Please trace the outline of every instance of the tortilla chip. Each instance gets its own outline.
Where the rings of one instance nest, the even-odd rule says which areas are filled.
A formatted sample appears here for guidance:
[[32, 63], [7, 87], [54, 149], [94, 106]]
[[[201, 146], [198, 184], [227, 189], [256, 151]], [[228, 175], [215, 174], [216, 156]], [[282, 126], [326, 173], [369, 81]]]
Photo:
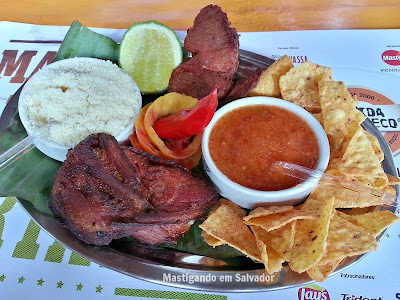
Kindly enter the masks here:
[[279, 81], [280, 77], [286, 74], [290, 69], [294, 67], [291, 59], [286, 55], [280, 58], [276, 61], [263, 72], [260, 77], [259, 81], [254, 89], [249, 92], [248, 96], [261, 96], [280, 97], [281, 95], [279, 85]]
[[218, 202], [211, 208], [210, 213], [210, 214], [216, 210], [216, 209], [222, 205], [226, 205], [230, 207], [235, 213], [237, 215], [241, 218], [245, 217], [247, 213], [245, 213], [247, 212], [238, 205], [231, 201], [224, 198], [220, 198]]
[[250, 226], [253, 232], [256, 239], [258, 248], [261, 254], [261, 258], [267, 272], [267, 273], [272, 274], [278, 272], [282, 270], [282, 266], [286, 259], [278, 253], [278, 252], [271, 248], [267, 246], [266, 242], [268, 241], [268, 237], [267, 232], [260, 228], [256, 226]]
[[379, 209], [379, 206], [371, 206], [367, 207], [361, 207], [363, 208], [355, 207], [342, 212], [348, 215], [361, 215], [369, 212], [376, 211]]
[[341, 157], [343, 145], [346, 143], [355, 132], [366, 117], [356, 108], [357, 101], [352, 98], [345, 85], [343, 82], [329, 81], [319, 81], [319, 94], [324, 128], [329, 140], [331, 149], [331, 157]]
[[375, 153], [370, 141], [365, 134], [363, 129], [359, 127], [351, 139], [344, 151], [344, 154], [337, 167], [339, 171], [349, 179], [354, 179], [368, 186], [371, 186], [377, 188], [384, 188], [388, 183], [388, 179], [382, 168], [381, 163]]
[[320, 195], [318, 197], [327, 198], [334, 197], [335, 199], [333, 206], [335, 208], [361, 208], [379, 205], [383, 205], [383, 201], [381, 197], [375, 197], [371, 195], [357, 192], [338, 186], [331, 185], [320, 183], [317, 187], [312, 193]]
[[312, 114], [315, 119], [323, 126], [323, 120], [322, 113], [314, 113]]
[[[381, 148], [378, 140], [375, 136], [368, 132], [369, 131], [364, 130], [364, 133], [367, 137], [368, 138], [375, 153], [375, 154], [380, 162], [382, 162], [384, 159], [384, 154]], [[400, 183], [400, 178], [399, 181], [398, 183]]]
[[224, 242], [208, 234], [207, 232], [203, 231], [202, 230], [201, 234], [204, 240], [208, 245], [213, 247], [214, 248], [218, 246], [224, 245]]
[[289, 265], [292, 270], [296, 272], [301, 273], [316, 265], [324, 254], [327, 246], [327, 235], [333, 207], [334, 198], [322, 198], [317, 194], [312, 193], [301, 208], [302, 211], [307, 213], [314, 214], [319, 217], [316, 219], [297, 220], [296, 229], [294, 240], [294, 244], [291, 250]]
[[[381, 191], [387, 194], [384, 196], [383, 205], [392, 205], [397, 199], [397, 194], [396, 196], [397, 190], [390, 186], [385, 186]], [[392, 194], [393, 196], [393, 197], [391, 196]], [[391, 180], [393, 180], [392, 178]], [[388, 179], [389, 181], [389, 178]]]
[[387, 210], [377, 211], [367, 213], [360, 215], [348, 215], [339, 211], [337, 212], [338, 216], [346, 220], [355, 225], [364, 229], [370, 233], [375, 237], [376, 237], [385, 229], [393, 224], [399, 220], [397, 216], [391, 212]]
[[332, 69], [309, 62], [305, 62], [292, 69], [284, 75], [280, 77], [279, 83], [282, 97], [284, 99], [294, 103], [312, 112], [319, 112], [321, 108], [320, 104], [318, 82], [332, 80]]
[[[357, 102], [357, 98], [351, 96], [347, 89], [345, 83], [341, 81], [335, 81], [332, 80], [328, 81], [321, 81], [318, 83], [319, 87], [319, 92], [321, 107], [326, 109], [334, 107], [343, 111], [344, 113], [349, 114], [350, 120], [343, 119], [344, 123], [348, 123], [348, 121], [356, 121], [357, 124], [361, 124], [366, 118], [356, 107]], [[326, 111], [322, 111], [323, 115], [329, 111], [324, 110]]]
[[[212, 207], [209, 214], [213, 213], [216, 209], [222, 205], [226, 205], [230, 207], [235, 213], [237, 215], [241, 218], [245, 217], [246, 215], [246, 211], [232, 201], [222, 198], [220, 198], [218, 202]], [[202, 231], [201, 235], [203, 236], [205, 242], [209, 245], [213, 247], [224, 245], [224, 242], [210, 235], [206, 232]]]
[[258, 249], [255, 237], [237, 214], [227, 205], [222, 205], [211, 214], [208, 217], [199, 227], [213, 237], [220, 240], [224, 243], [238, 250], [250, 258], [254, 260], [262, 262], [260, 253]]
[[318, 264], [323, 265], [344, 259], [349, 256], [353, 256], [362, 254], [373, 250], [377, 248], [376, 238], [370, 233], [363, 229], [343, 219], [336, 214], [333, 214], [330, 222], [326, 251]]
[[249, 219], [246, 223], [248, 225], [253, 225], [258, 226], [262, 228], [266, 231], [271, 231], [282, 227], [291, 222], [295, 220], [304, 219], [316, 219], [316, 216], [312, 215], [313, 214], [308, 214], [300, 210], [292, 209], [293, 210], [283, 212], [281, 213], [271, 214], [254, 218]]
[[318, 264], [306, 271], [310, 278], [318, 282], [322, 282], [326, 280], [329, 276], [337, 267], [341, 262], [342, 261], [340, 258], [339, 260], [330, 262], [326, 264], [320, 265], [322, 264]]
[[285, 261], [290, 261], [290, 252], [292, 247], [294, 243], [294, 239], [296, 224], [297, 221], [294, 221], [278, 229], [268, 232], [259, 227], [255, 226], [251, 226], [251, 228], [257, 227], [259, 230], [263, 230], [263, 241], [267, 246], [267, 247], [272, 249], [276, 251], [279, 255], [285, 259]]
[[257, 218], [262, 216], [266, 216], [268, 215], [281, 213], [289, 211], [294, 210], [294, 207], [292, 206], [272, 206], [270, 207], [258, 207], [250, 212], [248, 216], [244, 217], [243, 220], [247, 221], [253, 218]]
[[[388, 185], [395, 185], [400, 184], [400, 178], [387, 174], [386, 174], [388, 178]], [[397, 192], [392, 193], [394, 194]]]

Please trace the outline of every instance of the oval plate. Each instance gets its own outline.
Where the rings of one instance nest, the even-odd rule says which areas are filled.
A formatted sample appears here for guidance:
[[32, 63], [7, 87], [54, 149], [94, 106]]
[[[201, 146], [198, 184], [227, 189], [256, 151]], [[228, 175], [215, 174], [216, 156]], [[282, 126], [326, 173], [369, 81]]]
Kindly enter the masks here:
[[[40, 227], [63, 245], [82, 256], [96, 263], [127, 275], [157, 283], [175, 287], [222, 292], [235, 292], [268, 291], [282, 289], [305, 284], [311, 281], [306, 273], [300, 274], [291, 271], [286, 263], [282, 271], [271, 276], [265, 276], [264, 266], [253, 262], [245, 258], [241, 258], [232, 262], [179, 252], [174, 250], [150, 246], [131, 240], [123, 239], [114, 241], [107, 246], [96, 246], [85, 244], [79, 240], [66, 229], [60, 226], [55, 218], [41, 213], [34, 209], [30, 203], [21, 199], [17, 199], [25, 210]], [[274, 60], [241, 49], [240, 56], [239, 77], [245, 77], [258, 67], [268, 67]], [[382, 135], [368, 119], [362, 124], [365, 129], [377, 137], [385, 156], [383, 163], [383, 168], [386, 173], [396, 176], [396, 170], [394, 160], [390, 149]], [[334, 274], [355, 264], [367, 254], [345, 259], [336, 270]], [[186, 278], [180, 282], [172, 282], [171, 278], [180, 278]], [[395, 207], [383, 208], [395, 212]], [[220, 280], [221, 276], [225, 279], [230, 277], [231, 281]], [[193, 284], [188, 284], [189, 277], [193, 280]], [[383, 233], [378, 238], [378, 242], [384, 234]], [[397, 186], [395, 193], [399, 194]]]

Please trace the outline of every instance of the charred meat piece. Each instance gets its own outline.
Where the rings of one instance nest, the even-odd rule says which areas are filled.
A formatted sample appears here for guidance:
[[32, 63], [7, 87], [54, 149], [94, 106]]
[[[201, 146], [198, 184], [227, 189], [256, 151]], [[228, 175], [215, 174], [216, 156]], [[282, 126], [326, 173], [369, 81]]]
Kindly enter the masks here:
[[233, 86], [233, 80], [230, 78], [223, 72], [214, 71], [197, 65], [184, 63], [177, 68], [173, 70], [169, 84], [169, 92], [176, 92], [200, 99], [208, 95], [216, 88], [217, 88], [219, 99], [224, 98]]
[[154, 224], [150, 225], [144, 224], [138, 224], [135, 228], [132, 236], [138, 240], [142, 241], [143, 243], [150, 244], [170, 243], [174, 243], [179, 237], [188, 232], [193, 222], [182, 222], [175, 224]]
[[238, 68], [238, 48], [223, 48], [216, 51], [205, 51], [201, 52], [185, 63], [186, 65], [190, 65], [194, 67], [207, 69], [207, 70], [224, 73], [222, 74], [228, 78], [233, 78]]
[[[187, 212], [190, 221], [194, 219], [190, 215], [198, 209], [204, 212], [216, 201], [217, 193], [214, 189], [210, 187], [209, 183], [194, 176], [185, 168], [173, 162], [162, 159], [131, 147], [124, 147], [124, 151], [130, 162], [137, 170], [141, 183], [141, 187], [145, 194], [148, 202], [154, 207], [157, 212]], [[182, 214], [180, 215], [181, 220], [187, 218]]]
[[250, 76], [246, 78], [243, 78], [235, 83], [234, 87], [232, 88], [224, 100], [219, 103], [219, 105], [223, 105], [232, 101], [238, 99], [246, 97], [251, 90], [255, 88], [259, 81], [261, 75], [264, 70], [265, 69], [259, 68], [258, 68], [253, 75]]
[[239, 64], [239, 37], [235, 29], [230, 28], [230, 23], [226, 15], [219, 6], [213, 5], [209, 5], [202, 9], [195, 19], [193, 27], [189, 29], [184, 45], [185, 49], [192, 53], [193, 58], [185, 62], [176, 68], [172, 73], [169, 84], [168, 92], [176, 92], [185, 94], [199, 99], [204, 97], [216, 88], [218, 89], [218, 95], [219, 99], [225, 97], [233, 85], [233, 79], [238, 68]]
[[61, 224], [67, 228], [80, 239], [89, 244], [106, 245], [112, 240], [128, 236], [134, 236], [139, 240], [145, 243], [175, 242], [177, 238], [189, 230], [192, 221], [203, 217], [206, 210], [216, 201], [217, 192], [204, 181], [191, 175], [188, 170], [172, 162], [163, 160], [130, 147], [120, 146], [113, 137], [107, 134], [97, 134], [90, 136], [68, 152], [67, 158], [58, 172], [52, 190], [50, 202], [50, 207], [54, 214]]
[[195, 54], [205, 51], [210, 51], [227, 47], [230, 48], [238, 48], [239, 45], [239, 41], [236, 29], [229, 27], [231, 25], [226, 13], [222, 11], [220, 7], [215, 5], [208, 5], [202, 9], [195, 19], [193, 27], [188, 30], [184, 45], [185, 49]]

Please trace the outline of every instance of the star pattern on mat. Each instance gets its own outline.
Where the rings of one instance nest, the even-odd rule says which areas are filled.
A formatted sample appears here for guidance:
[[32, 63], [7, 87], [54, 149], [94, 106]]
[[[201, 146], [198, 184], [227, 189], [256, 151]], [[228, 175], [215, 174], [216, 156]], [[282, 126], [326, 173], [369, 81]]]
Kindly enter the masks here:
[[388, 238], [390, 238], [390, 236], [387, 232], [385, 236]]
[[83, 286], [80, 282], [77, 286], [76, 284], [76, 289], [77, 291], [81, 291], [83, 287]]
[[5, 278], [6, 278], [5, 274], [4, 274], [0, 276], [0, 281], [3, 282], [4, 282]]
[[23, 283], [25, 279], [22, 275], [21, 277], [18, 278], [18, 284], [23, 284]]
[[38, 286], [42, 286], [45, 281], [41, 278], [38, 280], [37, 279], [37, 284]]
[[63, 288], [61, 287], [65, 284], [61, 281], [60, 281], [58, 282], [57, 283], [57, 288]]
[[101, 292], [103, 288], [100, 286], [100, 285], [96, 287], [96, 293], [101, 293]]

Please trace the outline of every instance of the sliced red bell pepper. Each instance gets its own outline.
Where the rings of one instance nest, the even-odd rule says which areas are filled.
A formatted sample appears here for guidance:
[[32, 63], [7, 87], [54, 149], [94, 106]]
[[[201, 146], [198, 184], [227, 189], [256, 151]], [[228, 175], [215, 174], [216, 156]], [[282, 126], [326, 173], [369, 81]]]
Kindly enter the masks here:
[[162, 96], [142, 108], [135, 123], [135, 132], [129, 136], [131, 142], [134, 147], [162, 158], [171, 160], [190, 169], [195, 167], [201, 158], [202, 153], [201, 148], [202, 133], [181, 139], [162, 139], [158, 137], [152, 126], [158, 119], [169, 115], [173, 115], [185, 109], [193, 109], [199, 101], [192, 97], [177, 93], [172, 92]]
[[154, 123], [153, 128], [159, 137], [165, 139], [179, 139], [195, 135], [203, 131], [205, 127], [209, 124], [214, 114], [218, 104], [218, 98], [217, 89], [216, 89], [208, 95], [200, 100], [193, 109], [185, 109], [178, 113], [159, 119]]
[[[165, 116], [172, 115], [186, 109], [193, 109], [199, 101], [192, 97], [173, 92], [157, 98], [148, 108], [143, 119], [143, 125], [148, 139], [143, 141], [145, 142], [150, 141], [153, 147], [162, 153], [162, 155], [170, 159], [177, 160], [186, 158], [194, 154], [201, 145], [202, 136], [202, 132], [193, 136], [191, 139], [189, 144], [184, 148], [179, 147], [172, 149], [168, 148], [165, 142], [168, 139], [162, 139], [158, 136], [153, 127], [155, 122]], [[138, 134], [139, 141], [141, 141], [141, 136]], [[140, 113], [137, 122], [140, 122]]]

